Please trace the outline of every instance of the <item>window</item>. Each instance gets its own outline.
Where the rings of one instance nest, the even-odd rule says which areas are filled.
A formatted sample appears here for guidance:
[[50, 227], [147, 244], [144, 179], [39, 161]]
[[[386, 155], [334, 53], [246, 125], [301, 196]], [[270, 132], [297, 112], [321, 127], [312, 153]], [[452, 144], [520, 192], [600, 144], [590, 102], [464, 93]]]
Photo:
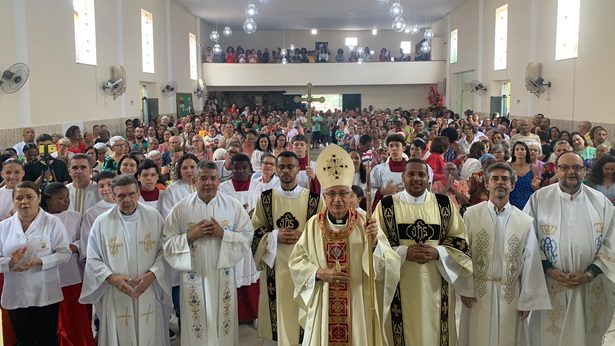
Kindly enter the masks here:
[[76, 62], [84, 64], [97, 65], [96, 48], [95, 12], [94, 5], [94, 0], [73, 0], [75, 39], [75, 44]]
[[356, 37], [346, 37], [345, 40], [345, 46], [352, 48], [358, 46], [358, 38]]
[[190, 79], [195, 80], [197, 79], [197, 42], [196, 37], [193, 33], [189, 33], [189, 43], [190, 65]]
[[565, 59], [576, 58], [578, 54], [579, 24], [580, 8], [580, 0], [558, 0], [557, 16], [556, 45], [555, 60], [560, 60]]
[[142, 58], [143, 72], [150, 73], [155, 73], [154, 62], [154, 49], [153, 26], [153, 15], [145, 10], [141, 8], [141, 22], [142, 54]]
[[401, 41], [400, 48], [401, 48], [403, 53], [406, 54], [410, 54], [411, 52], [411, 41]]
[[449, 59], [451, 64], [456, 63], [457, 63], [458, 42], [458, 29], [456, 29], [451, 31], [450, 36], [450, 59]]
[[494, 70], [499, 70], [506, 69], [507, 65], [507, 33], [508, 11], [508, 4], [506, 4], [496, 9], [495, 16], [495, 33], [494, 56]]

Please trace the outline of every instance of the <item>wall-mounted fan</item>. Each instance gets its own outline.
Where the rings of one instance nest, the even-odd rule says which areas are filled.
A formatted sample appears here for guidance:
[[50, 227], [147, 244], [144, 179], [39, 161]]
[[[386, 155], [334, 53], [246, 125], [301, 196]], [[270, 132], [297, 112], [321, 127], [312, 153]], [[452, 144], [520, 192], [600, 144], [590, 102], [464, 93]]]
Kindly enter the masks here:
[[16, 63], [3, 72], [0, 79], [0, 89], [7, 94], [11, 94], [17, 92], [26, 82], [28, 78], [29, 74], [29, 69], [27, 65], [23, 63]]
[[165, 84], [162, 89], [162, 93], [166, 96], [170, 97], [175, 95], [176, 94], [177, 86], [177, 82], [173, 81], [172, 81], [165, 83]]
[[529, 63], [526, 68], [526, 75], [525, 84], [526, 90], [538, 97], [547, 90], [545, 87], [551, 88], [552, 84], [551, 82], [544, 82], [544, 79], [541, 75], [541, 63]]
[[126, 90], [126, 77], [125, 70], [123, 66], [111, 66], [111, 79], [104, 82], [102, 87], [105, 93], [110, 96], [113, 96], [114, 100], [119, 96], [123, 94]]
[[482, 95], [486, 94], [487, 90], [488, 90], [486, 86], [481, 82], [477, 80], [474, 80], [470, 83], [471, 89], [470, 91], [475, 93], [478, 95]]
[[205, 91], [205, 86], [202, 79], [198, 79], [197, 84], [197, 86], [194, 92], [198, 98], [201, 98], [203, 95]]

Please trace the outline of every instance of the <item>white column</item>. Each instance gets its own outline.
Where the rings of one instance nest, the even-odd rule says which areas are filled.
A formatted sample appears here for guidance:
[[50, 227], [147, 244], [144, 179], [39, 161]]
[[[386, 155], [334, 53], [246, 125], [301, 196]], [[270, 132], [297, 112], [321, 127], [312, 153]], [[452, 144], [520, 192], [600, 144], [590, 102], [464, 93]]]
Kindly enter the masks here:
[[[165, 0], [165, 10], [166, 32], [166, 44], [167, 66], [167, 81], [172, 81], [174, 77], [173, 72], [172, 47], [172, 41], [171, 18], [171, 0]], [[166, 98], [167, 106], [167, 113], [176, 113], [176, 103], [174, 97], [169, 97], [162, 95]]]
[[[528, 62], [537, 62], [537, 45], [539, 14], [539, 0], [530, 0], [530, 32], [529, 51]], [[527, 115], [530, 116], [535, 114], [536, 100], [536, 96], [527, 92]], [[522, 79], [525, 81], [525, 78]]]
[[445, 97], [445, 106], [450, 110], [452, 105], [451, 98], [455, 95], [451, 95], [451, 90], [450, 85], [452, 80], [451, 71], [450, 55], [451, 49], [451, 38], [450, 34], [452, 30], [451, 21], [451, 16], [450, 14], [446, 16], [446, 28], [447, 42], [448, 42], [447, 46], [448, 48], [446, 56], [446, 62], [447, 60], [446, 69], [445, 91], [444, 89]]
[[[202, 57], [201, 34], [201, 20], [198, 16], [196, 19], [196, 33], [197, 55], [197, 82], [198, 84], [198, 79], [202, 79]], [[196, 98], [193, 104], [197, 111], [201, 111], [204, 106], [205, 94], [200, 98]], [[196, 95], [193, 96], [196, 97]]]
[[[123, 0], [115, 0], [116, 33], [116, 57], [117, 65], [125, 65], [124, 37], [124, 17]], [[122, 118], [126, 117], [126, 102], [127, 102], [125, 94], [122, 94], [119, 98], [119, 109], [118, 118]]]
[[[475, 80], [483, 81], [483, 70], [484, 42], [484, 6], [485, 0], [478, 0], [478, 12], [477, 17], [478, 21], [477, 44], [477, 56], [475, 76]], [[483, 107], [482, 103], [481, 96], [475, 93], [474, 94], [474, 105], [473, 110], [476, 112], [483, 112], [482, 106]]]
[[[26, 16], [26, 2], [22, 0], [12, 0], [12, 10], [15, 51], [16, 62], [20, 62], [28, 65], [29, 60], [28, 55], [27, 25]], [[17, 99], [18, 97], [18, 111], [19, 123], [21, 127], [25, 127], [32, 126], [31, 98], [30, 93], [30, 83], [28, 80], [16, 94]]]

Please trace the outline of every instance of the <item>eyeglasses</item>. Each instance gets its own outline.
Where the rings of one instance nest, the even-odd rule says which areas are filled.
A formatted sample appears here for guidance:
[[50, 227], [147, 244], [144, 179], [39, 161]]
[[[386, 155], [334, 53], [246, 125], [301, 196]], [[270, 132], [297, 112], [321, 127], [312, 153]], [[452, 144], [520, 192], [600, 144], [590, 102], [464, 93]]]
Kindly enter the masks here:
[[571, 170], [575, 173], [582, 171], [585, 167], [580, 165], [558, 165], [557, 168], [564, 172], [567, 172]]
[[339, 192], [325, 192], [324, 195], [329, 198], [334, 199], [335, 199], [336, 196], [338, 196], [343, 199], [344, 198], [350, 195], [351, 192], [349, 191], [341, 191]]

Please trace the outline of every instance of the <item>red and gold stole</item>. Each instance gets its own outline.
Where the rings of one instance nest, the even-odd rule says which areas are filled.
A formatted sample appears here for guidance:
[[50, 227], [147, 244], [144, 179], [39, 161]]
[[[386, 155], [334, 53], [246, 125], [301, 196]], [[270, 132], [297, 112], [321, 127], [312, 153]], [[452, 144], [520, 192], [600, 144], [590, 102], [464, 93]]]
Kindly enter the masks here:
[[[352, 320], [351, 307], [351, 291], [350, 282], [346, 283], [329, 283], [328, 319], [328, 338], [330, 346], [351, 345], [352, 334], [351, 331]], [[325, 254], [327, 262], [327, 267], [333, 269], [347, 273], [350, 263], [350, 249], [348, 243], [349, 236], [355, 227], [358, 219], [358, 213], [354, 210], [350, 210], [347, 225], [343, 230], [336, 232], [328, 228], [327, 212], [326, 210], [319, 214], [319, 224], [325, 241], [324, 246]]]

